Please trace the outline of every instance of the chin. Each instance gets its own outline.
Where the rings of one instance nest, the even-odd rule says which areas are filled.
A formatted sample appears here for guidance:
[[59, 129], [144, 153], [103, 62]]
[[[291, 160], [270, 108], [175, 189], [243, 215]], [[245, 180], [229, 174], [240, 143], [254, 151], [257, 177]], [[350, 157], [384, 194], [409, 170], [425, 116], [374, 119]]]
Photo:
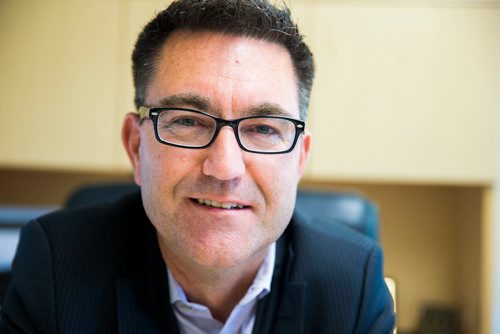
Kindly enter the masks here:
[[247, 245], [241, 242], [233, 243], [225, 243], [217, 242], [214, 244], [200, 244], [196, 247], [190, 248], [188, 256], [199, 265], [207, 267], [226, 269], [237, 267], [241, 265], [247, 265], [253, 262], [260, 262], [265, 254], [262, 255], [265, 246], [258, 247]]

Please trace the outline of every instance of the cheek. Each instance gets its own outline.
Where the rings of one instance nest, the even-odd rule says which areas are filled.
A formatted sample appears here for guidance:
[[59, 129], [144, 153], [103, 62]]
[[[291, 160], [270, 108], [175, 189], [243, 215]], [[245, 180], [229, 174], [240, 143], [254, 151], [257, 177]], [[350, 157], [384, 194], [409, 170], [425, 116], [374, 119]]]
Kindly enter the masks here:
[[196, 172], [197, 159], [190, 155], [191, 151], [179, 149], [174, 147], [149, 142], [148, 144], [141, 147], [141, 166], [140, 173], [143, 202], [146, 208], [147, 213], [151, 221], [156, 222], [164, 221], [167, 216], [174, 214], [177, 203], [175, 194], [179, 184], [184, 180]]
[[265, 198], [267, 207], [277, 214], [283, 210], [288, 211], [293, 210], [297, 186], [299, 180], [298, 161], [298, 155], [272, 155], [266, 156], [257, 163], [248, 167], [248, 169], [253, 171], [253, 178], [260, 188]]
[[156, 176], [159, 180], [167, 178], [175, 178], [177, 174], [182, 174], [188, 166], [196, 164], [196, 160], [190, 150], [182, 149], [158, 143], [154, 137], [149, 136], [141, 141], [143, 144], [140, 149], [141, 155], [141, 167], [144, 171], [143, 176], [147, 177]]
[[196, 160], [189, 156], [190, 151], [188, 151], [149, 141], [140, 147], [141, 156], [140, 167], [141, 186], [151, 194], [161, 194], [161, 197], [172, 196], [173, 189], [176, 183], [188, 174], [193, 172], [193, 167], [196, 163]]

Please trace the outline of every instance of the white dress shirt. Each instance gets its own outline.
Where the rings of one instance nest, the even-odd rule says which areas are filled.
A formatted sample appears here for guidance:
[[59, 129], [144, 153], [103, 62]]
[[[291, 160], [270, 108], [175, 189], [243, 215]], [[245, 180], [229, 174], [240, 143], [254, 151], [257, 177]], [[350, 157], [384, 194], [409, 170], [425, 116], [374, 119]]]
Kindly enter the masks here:
[[276, 245], [274, 242], [269, 248], [268, 253], [261, 266], [253, 282], [244, 296], [232, 311], [226, 322], [222, 323], [212, 317], [209, 309], [205, 306], [195, 303], [189, 302], [186, 295], [167, 267], [169, 281], [170, 301], [179, 325], [180, 334], [251, 334], [255, 321], [257, 304], [258, 300], [266, 295], [270, 292], [275, 260]]

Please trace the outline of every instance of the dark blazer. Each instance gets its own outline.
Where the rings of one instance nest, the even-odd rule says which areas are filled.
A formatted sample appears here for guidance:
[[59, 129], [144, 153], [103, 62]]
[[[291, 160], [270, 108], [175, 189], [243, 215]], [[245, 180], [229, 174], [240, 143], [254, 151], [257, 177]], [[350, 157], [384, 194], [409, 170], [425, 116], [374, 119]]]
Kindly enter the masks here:
[[[7, 292], [1, 312], [0, 333], [177, 333], [178, 329], [175, 316], [169, 302], [168, 279], [153, 227], [145, 214], [139, 193], [131, 195], [112, 205], [56, 212], [33, 221], [24, 227], [12, 270], [12, 282]], [[275, 268], [270, 294], [259, 301], [253, 333], [390, 333], [394, 324], [392, 300], [383, 280], [381, 250], [376, 243], [345, 227], [330, 221], [309, 221], [295, 213], [291, 223], [278, 241]]]

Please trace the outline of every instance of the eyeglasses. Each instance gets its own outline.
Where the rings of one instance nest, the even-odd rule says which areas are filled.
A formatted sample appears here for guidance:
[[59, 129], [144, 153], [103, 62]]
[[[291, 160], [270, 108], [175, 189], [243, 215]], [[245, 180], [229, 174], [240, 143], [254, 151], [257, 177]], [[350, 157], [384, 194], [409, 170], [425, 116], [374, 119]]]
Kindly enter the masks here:
[[304, 132], [305, 125], [303, 121], [281, 116], [250, 116], [232, 120], [225, 120], [200, 111], [182, 108], [150, 108], [142, 106], [139, 110], [139, 119], [149, 118], [153, 121], [156, 138], [160, 143], [183, 148], [196, 149], [206, 148], [214, 142], [223, 126], [229, 126], [233, 129], [237, 141], [241, 149], [248, 152], [267, 154], [287, 153], [293, 150], [300, 134]]

